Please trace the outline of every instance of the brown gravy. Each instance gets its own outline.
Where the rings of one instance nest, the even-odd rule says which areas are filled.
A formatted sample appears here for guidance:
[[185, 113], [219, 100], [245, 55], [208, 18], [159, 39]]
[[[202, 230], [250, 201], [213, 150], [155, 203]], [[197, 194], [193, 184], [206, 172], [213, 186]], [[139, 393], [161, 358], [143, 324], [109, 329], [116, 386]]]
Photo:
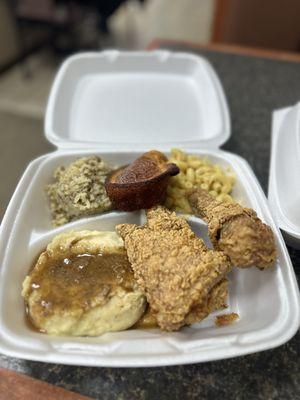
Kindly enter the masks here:
[[[30, 270], [31, 282], [31, 287], [27, 297], [35, 290], [40, 290], [39, 302], [36, 306], [45, 318], [58, 308], [64, 308], [70, 310], [79, 308], [83, 309], [91, 305], [91, 300], [97, 296], [102, 295], [104, 299], [113, 288], [117, 286], [121, 287], [126, 290], [131, 291], [135, 282], [133, 272], [126, 253], [103, 253], [94, 255], [88, 254], [73, 255], [71, 254], [62, 258], [52, 259], [47, 253], [43, 263], [39, 262], [36, 268], [37, 258]], [[146, 311], [140, 319], [133, 327], [135, 329], [147, 329], [157, 327], [156, 317], [152, 309], [148, 306]], [[28, 308], [26, 305], [26, 322], [29, 328], [36, 331], [43, 332], [35, 326], [28, 312]]]
[[117, 286], [129, 291], [133, 289], [134, 281], [133, 272], [129, 262], [125, 253], [105, 253], [93, 255], [90, 254], [70, 255], [60, 258], [54, 259], [46, 254], [46, 257], [31, 272], [31, 286], [28, 296], [35, 290], [39, 290], [40, 305], [44, 310], [49, 312], [56, 308], [66, 308], [70, 310], [80, 308], [85, 308], [90, 306], [93, 299], [103, 296], [104, 299], [113, 288]]
[[155, 314], [149, 305], [148, 306], [145, 312], [141, 318], [137, 321], [133, 327], [133, 329], [148, 329], [158, 327], [156, 318]]

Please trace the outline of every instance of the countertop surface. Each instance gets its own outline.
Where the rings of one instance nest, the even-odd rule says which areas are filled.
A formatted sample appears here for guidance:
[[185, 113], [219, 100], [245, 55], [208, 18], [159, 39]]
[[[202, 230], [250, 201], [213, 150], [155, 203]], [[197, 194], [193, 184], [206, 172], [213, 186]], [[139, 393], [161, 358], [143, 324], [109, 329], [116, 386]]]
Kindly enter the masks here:
[[[126, 369], [96, 368], [55, 365], [14, 359], [0, 355], [0, 366], [16, 370], [87, 396], [103, 400], [108, 399], [134, 400], [139, 399], [212, 399], [216, 398], [229, 399], [300, 399], [300, 336], [299, 332], [294, 338], [279, 348], [234, 359], [200, 364], [159, 368]], [[271, 112], [275, 109], [291, 105], [300, 100], [300, 63], [289, 61], [282, 61], [265, 58], [213, 51], [179, 45], [164, 46], [176, 51], [189, 51], [207, 57], [217, 72], [223, 85], [228, 101], [231, 114], [232, 136], [222, 148], [242, 156], [250, 163], [266, 194], [268, 181], [271, 123]], [[16, 161], [17, 174], [32, 157], [51, 150], [51, 146], [36, 134], [30, 137], [16, 133], [13, 137], [1, 134], [0, 139], [2, 180], [5, 176], [4, 169], [5, 162], [15, 156]], [[289, 248], [290, 255], [299, 281], [300, 275], [300, 252]], [[22, 150], [16, 154], [15, 139]], [[6, 203], [6, 197], [2, 194], [2, 211]]]

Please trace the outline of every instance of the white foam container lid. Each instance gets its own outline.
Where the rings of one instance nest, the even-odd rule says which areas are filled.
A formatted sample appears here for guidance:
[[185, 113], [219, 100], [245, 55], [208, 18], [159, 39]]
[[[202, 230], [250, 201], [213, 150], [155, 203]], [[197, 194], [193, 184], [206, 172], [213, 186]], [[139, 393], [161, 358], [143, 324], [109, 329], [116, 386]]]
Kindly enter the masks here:
[[280, 228], [281, 228], [288, 243], [295, 248], [300, 249], [300, 102], [293, 106], [278, 110], [273, 113], [272, 128], [272, 139], [269, 186], [268, 197], [274, 216]]
[[[284, 343], [294, 335], [299, 326], [299, 293], [290, 258], [280, 232], [275, 224], [260, 186], [247, 163], [239, 156], [217, 149], [230, 135], [229, 112], [220, 82], [209, 63], [201, 57], [162, 51], [142, 53], [108, 52], [77, 55], [67, 60], [58, 73], [51, 92], [46, 115], [45, 128], [47, 138], [58, 147], [57, 151], [34, 160], [27, 168], [11, 200], [1, 226], [0, 257], [0, 351], [11, 356], [40, 361], [79, 365], [128, 367], [135, 366], [157, 366], [201, 362], [237, 356], [268, 349]], [[117, 223], [144, 223], [144, 212], [125, 213], [113, 212], [76, 221], [55, 229], [51, 225], [50, 213], [43, 187], [51, 181], [54, 168], [63, 165], [68, 165], [77, 158], [86, 155], [97, 154], [113, 166], [126, 164], [134, 160], [144, 151], [154, 148], [167, 152], [176, 145], [189, 153], [207, 157], [210, 161], [234, 169], [237, 179], [232, 195], [240, 202], [255, 209], [260, 217], [273, 228], [279, 255], [275, 267], [263, 272], [253, 268], [245, 270], [235, 269], [229, 274], [229, 308], [224, 312], [237, 312], [240, 317], [236, 323], [218, 329], [214, 323], [214, 313], [201, 322], [176, 332], [162, 332], [157, 329], [137, 330], [109, 333], [96, 338], [54, 337], [32, 331], [26, 324], [24, 304], [21, 295], [22, 283], [33, 261], [55, 235], [73, 229], [113, 230]], [[190, 217], [190, 226], [210, 245], [206, 226], [198, 217]]]
[[106, 51], [101, 53], [88, 53], [71, 57], [64, 63], [55, 80], [50, 96], [46, 114], [45, 127], [46, 136], [49, 141], [61, 148], [87, 148], [98, 147], [117, 150], [150, 148], [159, 144], [169, 148], [173, 146], [197, 146], [217, 148], [228, 139], [230, 132], [229, 112], [223, 91], [215, 73], [206, 60], [190, 54], [172, 53], [166, 51], [146, 52], [132, 52]]

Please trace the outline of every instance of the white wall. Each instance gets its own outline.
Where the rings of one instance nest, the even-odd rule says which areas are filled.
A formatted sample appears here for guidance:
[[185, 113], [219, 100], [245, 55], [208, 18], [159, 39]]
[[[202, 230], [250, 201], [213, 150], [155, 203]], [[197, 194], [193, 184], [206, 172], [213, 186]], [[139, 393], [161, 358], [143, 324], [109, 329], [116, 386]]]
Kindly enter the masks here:
[[110, 21], [110, 27], [121, 47], [134, 48], [144, 48], [152, 39], [159, 38], [181, 40], [203, 43], [209, 42], [211, 38], [212, 21], [214, 16], [215, 0], [147, 0], [143, 6], [136, 0], [132, 0], [120, 8]]

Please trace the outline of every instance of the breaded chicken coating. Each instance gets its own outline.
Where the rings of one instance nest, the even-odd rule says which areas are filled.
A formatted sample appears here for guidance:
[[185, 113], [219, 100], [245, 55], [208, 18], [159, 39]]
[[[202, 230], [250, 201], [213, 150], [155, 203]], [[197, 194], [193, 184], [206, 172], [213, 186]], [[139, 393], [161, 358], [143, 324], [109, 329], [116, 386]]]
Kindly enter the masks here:
[[164, 330], [170, 331], [177, 330], [184, 325], [203, 319], [207, 314], [209, 298], [209, 293], [225, 276], [232, 269], [228, 258], [222, 253], [207, 249], [203, 241], [194, 234], [185, 219], [179, 217], [174, 213], [161, 206], [157, 206], [146, 211], [147, 223], [143, 226], [127, 224], [118, 225], [116, 229], [122, 238], [136, 279], [140, 287], [144, 292], [148, 302], [156, 315], [158, 325]]
[[260, 269], [264, 269], [273, 265], [276, 258], [276, 249], [274, 237], [271, 228], [260, 220], [253, 209], [245, 208], [238, 204], [225, 203], [215, 200], [207, 191], [200, 189], [196, 189], [189, 192], [187, 196], [190, 204], [194, 213], [202, 218], [208, 223], [209, 235], [215, 249], [226, 253], [234, 266], [245, 268], [255, 266]]
[[[228, 279], [223, 279], [214, 286], [209, 293], [203, 302], [199, 305], [195, 306], [188, 314], [185, 319], [185, 323], [188, 325], [201, 321], [214, 311], [221, 310], [227, 307], [228, 291]], [[153, 328], [158, 326], [157, 322], [157, 318], [156, 314], [150, 306], [149, 306], [145, 313], [133, 327], [140, 329], [144, 329]]]

